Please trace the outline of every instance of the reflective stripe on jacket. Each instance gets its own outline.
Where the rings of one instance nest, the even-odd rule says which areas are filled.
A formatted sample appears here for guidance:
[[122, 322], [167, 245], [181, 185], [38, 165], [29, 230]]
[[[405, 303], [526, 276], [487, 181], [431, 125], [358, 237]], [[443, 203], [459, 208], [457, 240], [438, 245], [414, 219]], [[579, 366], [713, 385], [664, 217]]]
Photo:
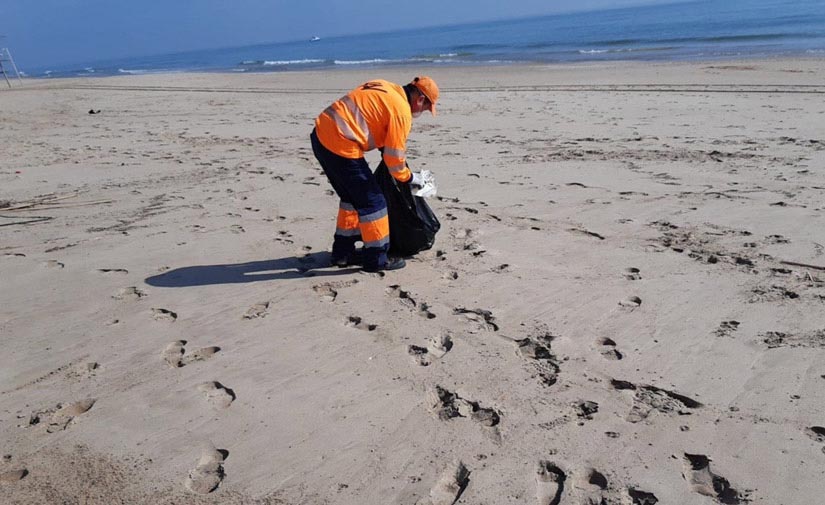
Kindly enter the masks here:
[[412, 175], [406, 164], [406, 141], [411, 129], [412, 119], [411, 110], [402, 86], [383, 80], [375, 80], [366, 83], [353, 90], [327, 108], [315, 121], [317, 136], [322, 145], [335, 154], [350, 159], [356, 159], [364, 156], [364, 152], [383, 147], [383, 158], [391, 174], [400, 181], [407, 182]]

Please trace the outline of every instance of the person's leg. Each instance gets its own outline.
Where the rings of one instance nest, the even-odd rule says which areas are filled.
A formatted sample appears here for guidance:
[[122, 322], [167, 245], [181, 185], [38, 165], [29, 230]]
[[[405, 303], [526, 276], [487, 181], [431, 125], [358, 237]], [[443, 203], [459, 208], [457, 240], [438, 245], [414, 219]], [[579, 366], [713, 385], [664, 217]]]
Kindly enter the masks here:
[[385, 198], [372, 173], [367, 166], [368, 177], [358, 180], [361, 186], [354, 204], [358, 211], [360, 232], [364, 243], [364, 269], [369, 270], [376, 270], [384, 268], [388, 264], [387, 253], [389, 246], [389, 222]]
[[346, 266], [350, 263], [349, 259], [355, 251], [355, 242], [362, 240], [358, 213], [352, 203], [347, 202], [342, 199], [339, 203], [339, 207], [333, 244], [331, 262], [336, 265], [341, 266]]
[[389, 222], [385, 198], [365, 158], [351, 159], [343, 158], [327, 150], [318, 140], [314, 132], [312, 136], [314, 152], [331, 183], [345, 205], [339, 208], [339, 219], [333, 249], [333, 258], [347, 251], [351, 253], [357, 239], [352, 227], [357, 222], [361, 240], [364, 244], [364, 269], [373, 271], [388, 268], [399, 268], [404, 266], [404, 262], [400, 259], [391, 265], [387, 257], [389, 246]]
[[352, 161], [336, 155], [328, 150], [320, 143], [314, 130], [310, 137], [315, 156], [340, 200], [335, 232], [333, 242], [331, 258], [331, 263], [341, 266], [347, 266], [349, 257], [355, 252], [355, 243], [361, 239], [358, 216], [357, 211], [350, 201], [349, 192], [344, 175], [347, 171], [343, 167]]

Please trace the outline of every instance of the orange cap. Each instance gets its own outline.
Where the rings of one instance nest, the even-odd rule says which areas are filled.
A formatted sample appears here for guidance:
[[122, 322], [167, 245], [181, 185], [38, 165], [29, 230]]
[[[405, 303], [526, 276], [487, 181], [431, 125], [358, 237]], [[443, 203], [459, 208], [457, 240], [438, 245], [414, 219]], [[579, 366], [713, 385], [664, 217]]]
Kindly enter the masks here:
[[433, 115], [436, 115], [435, 105], [439, 96], [439, 91], [438, 87], [433, 79], [427, 76], [421, 76], [419, 77], [415, 77], [411, 83], [413, 85], [423, 94], [427, 97], [430, 102], [430, 107], [429, 109]]

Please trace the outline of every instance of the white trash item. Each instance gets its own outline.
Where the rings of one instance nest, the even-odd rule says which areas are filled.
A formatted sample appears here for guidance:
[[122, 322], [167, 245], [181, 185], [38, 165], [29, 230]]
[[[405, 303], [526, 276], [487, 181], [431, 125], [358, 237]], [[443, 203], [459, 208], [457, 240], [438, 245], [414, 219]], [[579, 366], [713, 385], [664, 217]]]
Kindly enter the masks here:
[[420, 197], [428, 198], [436, 195], [437, 189], [434, 175], [428, 170], [422, 170], [420, 174], [423, 180], [423, 185], [419, 187], [416, 191], [413, 191], [413, 195]]

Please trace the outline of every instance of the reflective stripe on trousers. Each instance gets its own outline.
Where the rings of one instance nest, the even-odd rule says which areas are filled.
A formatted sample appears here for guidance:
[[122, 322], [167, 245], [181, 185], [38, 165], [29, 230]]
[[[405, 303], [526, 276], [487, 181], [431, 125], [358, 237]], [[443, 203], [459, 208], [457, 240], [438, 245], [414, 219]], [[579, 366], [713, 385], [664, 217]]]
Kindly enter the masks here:
[[352, 159], [344, 158], [330, 151], [322, 145], [314, 131], [311, 136], [313, 151], [327, 177], [340, 199], [333, 245], [333, 258], [344, 258], [353, 253], [357, 239], [364, 242], [364, 267], [380, 267], [386, 264], [389, 247], [389, 222], [386, 203], [383, 194], [369, 166], [364, 158]]

